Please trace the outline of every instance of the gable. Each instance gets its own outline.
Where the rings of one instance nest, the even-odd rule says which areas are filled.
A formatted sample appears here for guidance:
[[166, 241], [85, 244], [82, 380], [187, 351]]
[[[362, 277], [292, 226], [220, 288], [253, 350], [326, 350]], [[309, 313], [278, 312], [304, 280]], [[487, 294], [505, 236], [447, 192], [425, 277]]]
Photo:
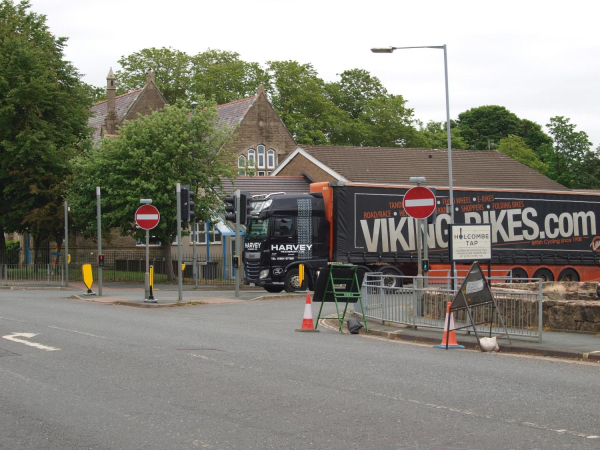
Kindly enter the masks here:
[[[93, 128], [93, 138], [94, 146], [98, 146], [101, 139], [101, 129], [107, 114], [107, 100], [104, 100], [93, 105], [91, 109], [91, 116], [88, 120], [88, 126]], [[131, 107], [142, 93], [143, 89], [139, 89], [134, 91], [115, 97], [115, 103], [117, 115], [120, 122], [126, 115]]]

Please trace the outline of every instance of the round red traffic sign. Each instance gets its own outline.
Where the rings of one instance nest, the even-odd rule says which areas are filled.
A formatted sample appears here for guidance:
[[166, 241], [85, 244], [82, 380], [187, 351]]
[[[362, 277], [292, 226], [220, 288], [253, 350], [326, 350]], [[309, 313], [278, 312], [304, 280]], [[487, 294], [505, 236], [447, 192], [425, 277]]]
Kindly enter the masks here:
[[158, 209], [151, 205], [141, 205], [137, 210], [135, 214], [135, 221], [137, 225], [141, 228], [145, 230], [150, 230], [154, 228], [158, 225], [160, 219], [160, 215]]
[[407, 191], [404, 197], [404, 209], [409, 216], [416, 219], [423, 219], [429, 217], [435, 211], [436, 205], [436, 199], [434, 193], [428, 188], [418, 186], [412, 188]]

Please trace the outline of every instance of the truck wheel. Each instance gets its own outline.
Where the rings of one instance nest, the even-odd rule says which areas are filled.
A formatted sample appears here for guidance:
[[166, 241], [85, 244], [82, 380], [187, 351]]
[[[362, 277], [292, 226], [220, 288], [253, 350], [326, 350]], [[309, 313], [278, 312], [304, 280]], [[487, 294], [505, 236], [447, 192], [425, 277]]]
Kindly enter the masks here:
[[[512, 281], [513, 283], [517, 283], [524, 282], [520, 279], [528, 278], [527, 274], [524, 269], [519, 268], [515, 268], [513, 269], [512, 270]], [[509, 277], [510, 275], [510, 271], [508, 275]]]
[[283, 291], [284, 287], [277, 285], [266, 285], [264, 286], [263, 286], [266, 291], [270, 293], [278, 293], [282, 291]]
[[549, 269], [541, 268], [543, 269], [539, 269], [534, 273], [533, 278], [540, 278], [544, 282], [554, 281], [554, 276], [550, 270]]
[[564, 270], [559, 274], [558, 281], [571, 282], [579, 282], [580, 280], [579, 274], [574, 269], [568, 268]]
[[394, 268], [388, 267], [381, 270], [384, 278], [384, 286], [389, 287], [402, 287], [403, 283], [403, 278], [400, 277], [404, 274]]
[[303, 281], [302, 285], [300, 285], [299, 280], [299, 270], [296, 268], [288, 271], [285, 278], [285, 288], [286, 292], [292, 293], [297, 291], [306, 290], [307, 284], [306, 277]]

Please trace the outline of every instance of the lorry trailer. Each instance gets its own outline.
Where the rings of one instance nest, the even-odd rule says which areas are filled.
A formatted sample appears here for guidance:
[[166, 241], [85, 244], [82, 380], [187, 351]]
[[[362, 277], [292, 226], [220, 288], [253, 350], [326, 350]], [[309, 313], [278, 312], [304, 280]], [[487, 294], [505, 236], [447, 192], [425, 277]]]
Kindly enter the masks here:
[[[404, 194], [413, 186], [338, 182], [311, 183], [310, 193], [273, 195], [252, 213], [248, 223], [244, 248], [245, 282], [263, 287], [269, 292], [278, 292], [284, 289], [291, 292], [313, 286], [316, 271], [332, 262], [358, 265], [360, 281], [365, 272], [375, 271], [397, 276], [389, 279], [398, 282], [399, 276], [413, 276], [417, 274], [417, 221], [407, 214], [403, 205]], [[547, 191], [508, 189], [453, 188], [454, 224], [491, 224], [492, 250], [491, 270], [495, 273], [514, 278], [540, 278], [545, 281], [600, 281], [600, 235], [596, 218], [600, 216], [600, 193], [576, 191]], [[450, 273], [451, 266], [448, 249], [448, 232], [451, 219], [448, 187], [435, 186], [436, 205], [435, 213], [425, 226], [430, 270]], [[298, 264], [304, 264], [309, 275], [303, 286], [298, 283]]]

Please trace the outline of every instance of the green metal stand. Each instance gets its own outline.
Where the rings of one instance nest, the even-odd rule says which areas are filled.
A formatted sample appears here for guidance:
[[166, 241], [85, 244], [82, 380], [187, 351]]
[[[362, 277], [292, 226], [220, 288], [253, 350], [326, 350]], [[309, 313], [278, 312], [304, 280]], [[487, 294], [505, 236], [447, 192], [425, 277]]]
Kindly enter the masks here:
[[[362, 318], [360, 321], [364, 324], [366, 333], [369, 333], [363, 305], [361, 292], [357, 277], [357, 266], [346, 264], [337, 264], [333, 263], [326, 269], [321, 271], [320, 277], [325, 275], [327, 279], [322, 293], [321, 304], [315, 327], [315, 330], [318, 326], [323, 306], [326, 301], [331, 301], [335, 302], [340, 333], [343, 333], [343, 322], [349, 320], [345, 318], [348, 306], [348, 303], [359, 303], [361, 308]], [[340, 312], [339, 302], [346, 303], [341, 316]], [[323, 284], [317, 281], [317, 285]]]

